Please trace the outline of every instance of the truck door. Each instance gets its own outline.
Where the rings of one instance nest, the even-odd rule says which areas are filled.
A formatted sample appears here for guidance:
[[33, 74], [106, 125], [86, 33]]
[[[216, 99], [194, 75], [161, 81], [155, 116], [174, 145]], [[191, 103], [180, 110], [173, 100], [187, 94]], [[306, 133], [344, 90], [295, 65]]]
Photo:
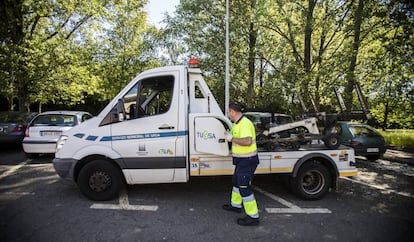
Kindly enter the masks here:
[[180, 114], [184, 107], [180, 107], [179, 102], [180, 97], [179, 93], [179, 71], [175, 71], [142, 79], [135, 84], [124, 96], [122, 100], [125, 116], [125, 120], [112, 124], [112, 132], [111, 136], [112, 148], [121, 155], [124, 164], [123, 171], [127, 179], [129, 184], [167, 182], [186, 180], [186, 163], [185, 152], [183, 148], [178, 149], [177, 144], [184, 146], [188, 133], [184, 130], [179, 130]]
[[194, 140], [194, 144], [195, 152], [198, 152], [223, 156], [229, 155], [229, 147], [224, 135], [225, 131], [225, 125], [223, 121], [220, 121], [219, 117], [200, 115], [191, 115], [191, 117], [194, 121], [194, 131], [190, 134]]

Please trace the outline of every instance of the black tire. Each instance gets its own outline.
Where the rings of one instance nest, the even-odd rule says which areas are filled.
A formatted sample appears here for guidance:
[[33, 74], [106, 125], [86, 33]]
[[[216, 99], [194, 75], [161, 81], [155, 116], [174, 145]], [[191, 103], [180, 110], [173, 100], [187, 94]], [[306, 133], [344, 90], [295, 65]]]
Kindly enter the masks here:
[[381, 156], [379, 155], [373, 155], [369, 156], [366, 156], [366, 158], [370, 161], [375, 161], [381, 158]]
[[338, 134], [332, 133], [330, 133], [326, 135], [323, 140], [327, 148], [328, 147], [330, 149], [337, 149], [340, 145], [340, 136]]
[[34, 159], [38, 158], [40, 154], [36, 153], [25, 153], [26, 157], [30, 159]]
[[104, 201], [111, 200], [117, 197], [119, 193], [124, 185], [123, 179], [120, 171], [118, 167], [114, 164], [106, 160], [95, 160], [86, 164], [80, 171], [77, 181], [78, 186], [83, 195], [92, 200], [97, 201]]
[[278, 143], [272, 142], [270, 141], [266, 143], [265, 148], [267, 151], [275, 151], [278, 146]]
[[301, 146], [301, 144], [297, 141], [293, 141], [295, 142], [291, 142], [290, 144], [293, 151], [299, 150]]
[[317, 200], [323, 197], [328, 192], [330, 187], [332, 183], [332, 177], [330, 173], [327, 168], [323, 165], [315, 162], [308, 162], [303, 165], [298, 172], [297, 177], [291, 177], [291, 181], [290, 184], [292, 192], [299, 197], [306, 200]]

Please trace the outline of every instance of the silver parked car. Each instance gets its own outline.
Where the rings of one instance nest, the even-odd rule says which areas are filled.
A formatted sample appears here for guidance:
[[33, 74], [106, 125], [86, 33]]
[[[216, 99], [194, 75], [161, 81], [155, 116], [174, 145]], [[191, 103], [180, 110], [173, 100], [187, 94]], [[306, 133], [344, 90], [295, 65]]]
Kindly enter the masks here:
[[55, 153], [56, 143], [62, 133], [87, 120], [93, 116], [90, 113], [81, 111], [49, 111], [40, 114], [33, 118], [26, 129], [25, 136], [23, 142], [23, 149], [27, 156], [33, 158], [39, 154], [50, 153]]

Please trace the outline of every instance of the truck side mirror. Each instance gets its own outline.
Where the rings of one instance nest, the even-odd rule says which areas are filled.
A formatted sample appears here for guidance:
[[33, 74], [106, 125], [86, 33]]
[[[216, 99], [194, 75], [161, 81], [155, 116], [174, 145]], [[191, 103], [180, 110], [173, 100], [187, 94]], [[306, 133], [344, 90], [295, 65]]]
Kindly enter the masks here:
[[135, 102], [133, 105], [132, 103], [129, 107], [129, 113], [130, 119], [135, 119], [137, 116], [137, 108]]
[[118, 122], [121, 122], [125, 120], [125, 115], [126, 115], [123, 99], [119, 99], [116, 106]]

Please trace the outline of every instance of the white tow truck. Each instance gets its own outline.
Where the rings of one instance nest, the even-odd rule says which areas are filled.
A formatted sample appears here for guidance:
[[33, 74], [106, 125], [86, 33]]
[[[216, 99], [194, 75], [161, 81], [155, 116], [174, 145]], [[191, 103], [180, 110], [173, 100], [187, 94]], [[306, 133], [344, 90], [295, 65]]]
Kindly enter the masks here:
[[[183, 183], [195, 176], [233, 175], [233, 169], [230, 145], [225, 138], [225, 130], [231, 129], [232, 123], [224, 114], [203, 78], [201, 70], [195, 65], [196, 61], [192, 58], [190, 66], [170, 66], [152, 69], [141, 73], [126, 86], [97, 116], [66, 132], [58, 139], [55, 157], [53, 161], [54, 167], [60, 177], [76, 182], [83, 194], [91, 200], [110, 200], [117, 196], [125, 184], [174, 183]], [[314, 200], [322, 197], [332, 188], [336, 188], [339, 176], [352, 176], [357, 175], [354, 152], [352, 148], [342, 146], [336, 149], [330, 149], [321, 144], [310, 144], [295, 150], [277, 150], [271, 151], [259, 150], [260, 163], [255, 174], [288, 174], [292, 191], [302, 199]]]

